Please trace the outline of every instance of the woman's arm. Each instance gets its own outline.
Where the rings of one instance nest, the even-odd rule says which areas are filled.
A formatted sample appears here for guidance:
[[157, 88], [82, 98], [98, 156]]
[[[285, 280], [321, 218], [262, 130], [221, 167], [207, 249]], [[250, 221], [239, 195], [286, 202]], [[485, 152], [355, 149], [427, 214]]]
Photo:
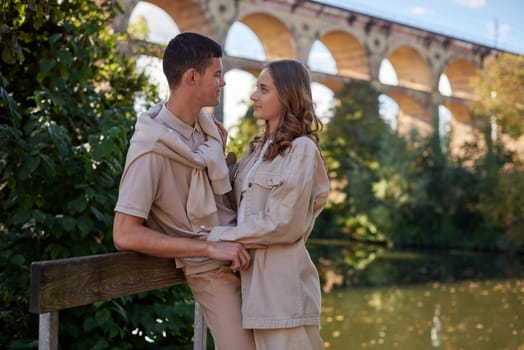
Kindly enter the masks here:
[[309, 233], [312, 228], [315, 219], [327, 202], [329, 183], [323, 163], [316, 145], [308, 140], [295, 145], [290, 153], [284, 155], [289, 161], [287, 171], [284, 175], [285, 181], [282, 185], [272, 190], [265, 205], [265, 210], [259, 215], [246, 216], [243, 222], [234, 227], [219, 226], [212, 228], [207, 240], [216, 241], [236, 241], [244, 243], [273, 244], [288, 244], [304, 238], [304, 234]]

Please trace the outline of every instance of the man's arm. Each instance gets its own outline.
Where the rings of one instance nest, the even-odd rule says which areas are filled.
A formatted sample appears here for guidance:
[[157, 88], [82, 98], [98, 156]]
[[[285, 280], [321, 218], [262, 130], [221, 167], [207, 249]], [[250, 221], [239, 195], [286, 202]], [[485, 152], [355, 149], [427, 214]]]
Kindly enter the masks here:
[[206, 257], [217, 260], [232, 261], [231, 270], [238, 270], [248, 268], [250, 261], [250, 256], [246, 249], [240, 243], [228, 242], [211, 242], [195, 239], [173, 237], [148, 228], [144, 224], [144, 219], [142, 218], [118, 212], [115, 215], [113, 229], [113, 240], [117, 250], [130, 251], [134, 251], [148, 255], [167, 258]]

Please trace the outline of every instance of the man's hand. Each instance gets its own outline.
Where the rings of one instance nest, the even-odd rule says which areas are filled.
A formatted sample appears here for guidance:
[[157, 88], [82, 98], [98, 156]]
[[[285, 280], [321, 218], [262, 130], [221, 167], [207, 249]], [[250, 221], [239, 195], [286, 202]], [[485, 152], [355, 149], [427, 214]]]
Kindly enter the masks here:
[[247, 250], [242, 244], [233, 242], [207, 242], [209, 245], [209, 252], [208, 256], [213, 259], [218, 260], [224, 260], [231, 261], [231, 266], [230, 266], [233, 271], [243, 270], [248, 268], [250, 263], [251, 257]]

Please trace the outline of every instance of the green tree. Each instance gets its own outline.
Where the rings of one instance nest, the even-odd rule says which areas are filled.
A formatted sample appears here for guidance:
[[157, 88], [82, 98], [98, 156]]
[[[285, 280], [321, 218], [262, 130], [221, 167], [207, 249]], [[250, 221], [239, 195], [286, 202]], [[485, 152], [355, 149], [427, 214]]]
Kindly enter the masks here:
[[245, 150], [249, 145], [249, 143], [258, 132], [257, 120], [253, 117], [253, 106], [250, 106], [243, 117], [238, 120], [237, 124], [232, 127], [231, 130], [229, 139], [226, 150], [229, 152], [234, 152], [239, 158]]
[[[427, 137], [421, 137], [414, 133], [407, 139], [399, 137], [384, 123], [378, 112], [378, 93], [370, 83], [352, 81], [336, 94], [340, 102], [322, 138], [322, 146], [326, 154], [333, 187], [338, 188], [338, 192], [331, 192], [332, 203], [318, 220], [324, 224], [314, 232], [316, 237], [331, 237], [336, 230], [358, 240], [388, 241], [400, 246], [455, 247], [470, 249], [488, 249], [521, 250], [524, 239], [519, 230], [524, 216], [522, 200], [509, 189], [522, 188], [524, 181], [521, 165], [512, 153], [507, 151], [501, 141], [492, 142], [488, 128], [480, 139], [465, 146], [465, 156], [455, 158], [442, 150], [442, 138], [439, 134], [438, 117], [433, 118], [433, 132]], [[328, 224], [334, 224], [336, 229], [325, 230]]]
[[[0, 344], [7, 348], [36, 348], [37, 316], [28, 313], [30, 263], [34, 261], [102, 253], [113, 251], [112, 228], [113, 211], [128, 141], [134, 121], [136, 100], [152, 103], [157, 89], [149, 85], [145, 76], [135, 72], [135, 59], [122, 56], [117, 49], [117, 35], [111, 31], [111, 20], [119, 8], [114, 1], [85, 1], [9, 0], [0, 6], [0, 31], [2, 46], [2, 59], [0, 69], [0, 246], [0, 325]], [[145, 336], [155, 341], [157, 350], [191, 343], [192, 327], [191, 299], [187, 288], [170, 288], [60, 312], [60, 343], [64, 348], [85, 349], [138, 349], [151, 347]]]
[[501, 126], [502, 131], [516, 138], [520, 137], [522, 142], [524, 142], [524, 102], [521, 100], [524, 95], [524, 57], [508, 53], [500, 53], [499, 55], [486, 58], [484, 65], [472, 80], [472, 85], [477, 98], [473, 104], [474, 113], [485, 116], [496, 115], [497, 123]]
[[324, 215], [335, 215], [338, 219], [334, 220], [342, 231], [348, 231], [354, 238], [383, 240], [383, 233], [376, 225], [377, 221], [372, 218], [373, 212], [378, 216], [380, 211], [379, 204], [373, 193], [373, 182], [378, 179], [374, 169], [379, 165], [377, 155], [380, 148], [379, 141], [383, 134], [388, 132], [387, 126], [379, 114], [378, 98], [379, 94], [368, 82], [358, 81], [353, 81], [346, 84], [335, 96], [341, 101], [321, 138], [321, 146], [325, 153], [328, 163], [328, 167], [334, 187], [340, 188], [339, 196], [344, 199], [329, 208]]
[[146, 19], [142, 14], [135, 19], [129, 23], [128, 30], [129, 36], [134, 39], [139, 40], [146, 40], [148, 36], [149, 32], [149, 27]]

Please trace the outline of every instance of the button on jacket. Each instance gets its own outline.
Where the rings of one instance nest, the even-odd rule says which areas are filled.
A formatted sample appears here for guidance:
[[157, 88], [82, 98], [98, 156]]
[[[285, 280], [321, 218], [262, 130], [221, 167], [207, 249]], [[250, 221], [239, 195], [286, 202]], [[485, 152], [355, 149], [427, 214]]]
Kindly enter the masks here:
[[329, 183], [326, 169], [318, 147], [309, 137], [302, 136], [294, 140], [290, 148], [283, 155], [279, 155], [271, 161], [263, 161], [252, 169], [261, 150], [261, 144], [253, 151], [247, 150], [238, 164], [237, 175], [234, 182], [234, 187], [237, 204], [243, 211], [242, 220], [235, 226], [218, 226], [213, 228], [208, 239], [214, 241], [222, 240], [265, 244], [266, 248], [252, 250], [252, 266], [247, 270], [241, 272], [244, 328], [286, 328], [307, 325], [320, 325], [321, 297], [319, 276], [306, 248], [306, 242], [312, 230], [315, 220], [327, 202]]

